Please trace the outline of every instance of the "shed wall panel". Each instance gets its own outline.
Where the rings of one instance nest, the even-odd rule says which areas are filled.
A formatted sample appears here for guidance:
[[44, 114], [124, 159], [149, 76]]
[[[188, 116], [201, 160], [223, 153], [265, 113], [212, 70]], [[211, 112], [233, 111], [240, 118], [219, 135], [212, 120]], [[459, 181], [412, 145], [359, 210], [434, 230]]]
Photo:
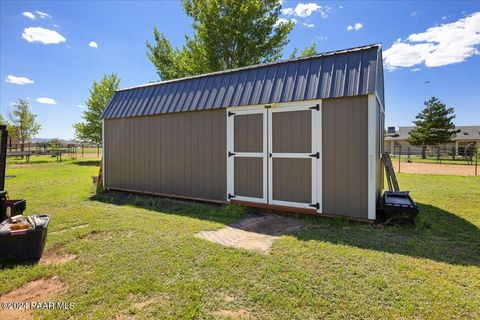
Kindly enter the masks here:
[[273, 200], [289, 201], [303, 203], [310, 203], [312, 196], [311, 186], [312, 186], [312, 159], [275, 158], [273, 161]]
[[263, 198], [263, 158], [243, 157], [234, 157], [234, 194], [240, 196], [259, 198]]
[[175, 113], [144, 117], [113, 119], [105, 120], [105, 167], [106, 187], [120, 189], [173, 195], [196, 198], [226, 201], [226, 116], [225, 109], [221, 110], [202, 111]]
[[312, 144], [311, 139], [311, 112], [309, 109], [304, 111], [280, 112], [276, 112], [272, 114], [272, 138], [273, 144], [272, 148], [274, 153], [308, 153], [312, 152], [311, 147]]
[[263, 152], [263, 114], [247, 114], [245, 115], [236, 115], [234, 118], [234, 152]]
[[368, 147], [368, 96], [359, 97], [349, 97], [334, 99], [326, 99], [322, 101], [322, 132], [323, 142], [322, 146], [323, 198], [323, 213], [332, 214], [363, 218], [368, 218], [368, 159], [367, 155]]

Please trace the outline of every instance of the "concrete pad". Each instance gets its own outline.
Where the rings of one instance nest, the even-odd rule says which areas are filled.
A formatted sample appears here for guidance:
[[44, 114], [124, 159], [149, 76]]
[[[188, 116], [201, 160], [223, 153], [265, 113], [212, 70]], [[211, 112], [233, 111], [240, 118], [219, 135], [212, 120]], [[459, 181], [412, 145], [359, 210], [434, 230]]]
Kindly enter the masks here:
[[274, 240], [284, 234], [292, 233], [299, 230], [304, 227], [305, 223], [298, 219], [272, 214], [259, 214], [257, 215], [250, 215], [229, 226], [220, 229], [215, 231], [203, 231], [196, 234], [197, 237], [226, 246], [238, 248], [242, 248], [264, 253], [268, 252]]

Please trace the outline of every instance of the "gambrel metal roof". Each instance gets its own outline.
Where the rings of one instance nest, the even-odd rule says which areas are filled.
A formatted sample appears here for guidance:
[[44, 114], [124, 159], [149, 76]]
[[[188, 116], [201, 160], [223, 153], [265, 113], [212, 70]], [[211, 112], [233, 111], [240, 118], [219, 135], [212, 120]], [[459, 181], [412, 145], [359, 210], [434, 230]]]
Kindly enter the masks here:
[[339, 97], [365, 95], [372, 93], [377, 93], [382, 104], [384, 99], [383, 86], [383, 69], [381, 48], [379, 44], [325, 53], [309, 57], [255, 65], [185, 78], [147, 84], [123, 89], [116, 91], [102, 115], [103, 119], [153, 115], [167, 113], [214, 109], [237, 106], [243, 106]]

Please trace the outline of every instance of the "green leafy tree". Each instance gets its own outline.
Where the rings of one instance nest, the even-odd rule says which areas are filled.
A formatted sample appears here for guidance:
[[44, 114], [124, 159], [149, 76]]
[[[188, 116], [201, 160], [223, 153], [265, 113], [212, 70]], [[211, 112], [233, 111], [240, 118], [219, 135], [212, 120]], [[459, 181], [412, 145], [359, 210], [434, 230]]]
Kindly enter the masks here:
[[[309, 46], [304, 48], [301, 52], [299, 57], [306, 57], [315, 55], [318, 53], [316, 49], [316, 43], [313, 43]], [[290, 58], [292, 59], [297, 57], [298, 49], [296, 48], [295, 47], [289, 57]]]
[[49, 146], [51, 150], [58, 150], [60, 148], [61, 144], [61, 142], [59, 138], [57, 137], [58, 138], [54, 138], [48, 141]]
[[16, 138], [20, 141], [21, 145], [21, 150], [24, 151], [24, 146], [25, 142], [29, 141], [38, 133], [42, 126], [36, 122], [36, 115], [30, 111], [29, 104], [27, 100], [23, 99], [18, 99], [16, 103], [14, 103], [13, 108], [13, 112], [9, 114], [11, 125], [9, 132], [9, 136], [12, 138]]
[[102, 141], [102, 123], [100, 117], [103, 111], [119, 86], [120, 80], [116, 74], [112, 73], [112, 74], [103, 76], [103, 78], [98, 82], [95, 80], [90, 90], [90, 96], [87, 101], [87, 109], [83, 114], [84, 122], [75, 124], [73, 125], [76, 131], [75, 136], [76, 140], [89, 143], [100, 144]]
[[417, 126], [411, 130], [408, 142], [413, 145], [422, 146], [422, 158], [425, 158], [425, 151], [427, 146], [434, 146], [445, 143], [451, 142], [453, 138], [460, 130], [456, 130], [453, 121], [455, 117], [453, 108], [448, 107], [437, 98], [433, 97], [424, 102], [425, 108], [416, 117], [417, 120], [412, 122]]
[[186, 36], [185, 44], [180, 48], [173, 48], [168, 39], [154, 27], [154, 44], [147, 42], [147, 55], [154, 65], [160, 78], [165, 80], [239, 67], [265, 62], [278, 60], [281, 56], [281, 51], [288, 42], [287, 36], [294, 26], [294, 22], [282, 22], [278, 23], [282, 4], [277, 0], [183, 0], [183, 8], [186, 14], [193, 19], [193, 36]]

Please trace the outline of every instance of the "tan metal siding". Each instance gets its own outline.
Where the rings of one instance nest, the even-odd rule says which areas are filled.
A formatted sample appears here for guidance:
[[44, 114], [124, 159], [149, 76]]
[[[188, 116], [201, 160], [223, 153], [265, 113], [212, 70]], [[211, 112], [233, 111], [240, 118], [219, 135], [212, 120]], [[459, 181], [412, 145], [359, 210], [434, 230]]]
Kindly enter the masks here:
[[111, 188], [165, 194], [222, 201], [226, 200], [226, 117], [225, 110], [200, 111], [158, 115], [154, 116], [105, 120], [105, 167], [106, 187]]
[[274, 153], [307, 153], [311, 152], [311, 111], [276, 112], [272, 114], [272, 138], [273, 144], [272, 148]]
[[368, 218], [368, 159], [367, 155], [368, 147], [368, 99], [366, 95], [360, 97], [350, 97], [334, 99], [326, 99], [322, 101], [322, 133], [323, 139], [322, 150], [323, 160], [322, 164], [323, 180], [323, 213], [348, 216], [360, 218]]
[[273, 200], [290, 201], [303, 203], [307, 203], [311, 202], [312, 194], [311, 186], [312, 186], [312, 159], [301, 159], [275, 158], [273, 161]]

